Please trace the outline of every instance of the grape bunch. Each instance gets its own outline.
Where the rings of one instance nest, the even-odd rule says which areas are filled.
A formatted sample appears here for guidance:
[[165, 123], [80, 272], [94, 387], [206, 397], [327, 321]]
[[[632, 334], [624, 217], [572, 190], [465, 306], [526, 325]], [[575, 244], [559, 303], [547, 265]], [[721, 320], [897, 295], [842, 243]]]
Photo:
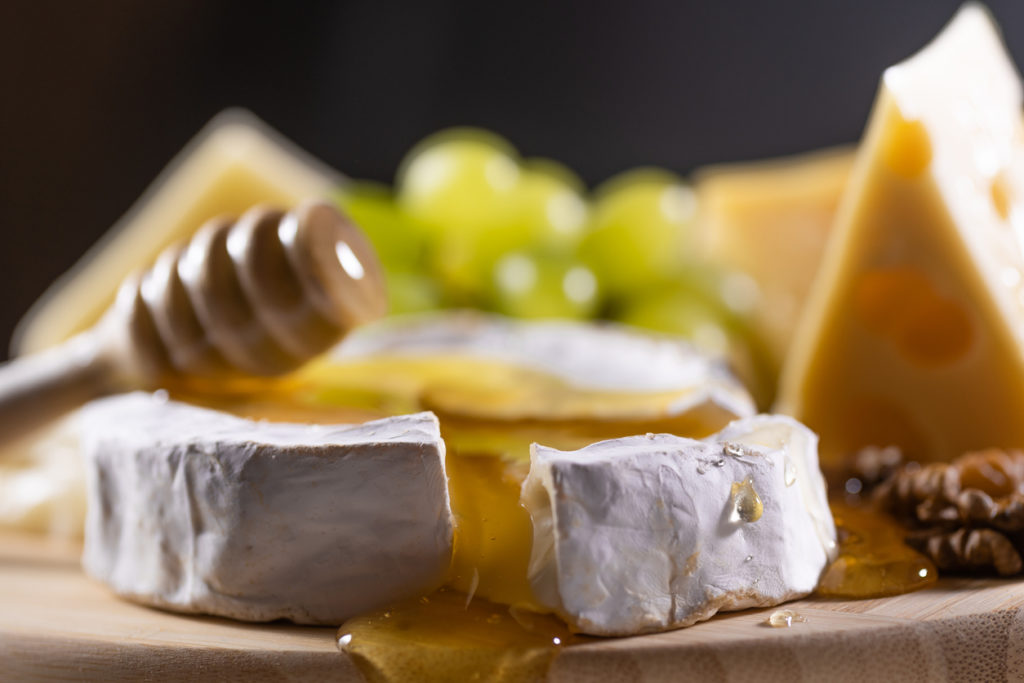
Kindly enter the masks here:
[[400, 166], [394, 187], [355, 181], [339, 191], [338, 203], [365, 230], [384, 263], [393, 313], [468, 306], [524, 318], [606, 319], [684, 336], [706, 351], [728, 356], [741, 374], [756, 386], [762, 373], [758, 342], [749, 332], [747, 317], [757, 299], [757, 287], [743, 274], [723, 272], [700, 259], [694, 192], [680, 177], [663, 169], [638, 168], [613, 177], [591, 192], [571, 169], [550, 159], [523, 159], [505, 139], [483, 130], [460, 128], [434, 134], [413, 147]]

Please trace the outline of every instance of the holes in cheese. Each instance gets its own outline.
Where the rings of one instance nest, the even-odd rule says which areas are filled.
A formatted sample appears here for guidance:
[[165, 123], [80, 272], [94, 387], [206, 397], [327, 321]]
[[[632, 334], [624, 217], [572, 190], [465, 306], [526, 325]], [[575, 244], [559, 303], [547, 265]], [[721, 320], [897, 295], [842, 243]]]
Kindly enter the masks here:
[[1010, 190], [1006, 179], [1004, 175], [1000, 174], [993, 178], [990, 185], [990, 192], [993, 205], [997, 213], [1002, 220], [1008, 220], [1010, 215], [1011, 205]]
[[972, 320], [964, 306], [938, 292], [933, 281], [917, 268], [882, 268], [866, 272], [856, 286], [854, 298], [855, 310], [868, 329], [889, 341], [907, 361], [927, 366], [940, 366], [950, 364], [964, 357], [970, 349], [974, 335]]
[[900, 176], [911, 178], [921, 175], [928, 167], [932, 158], [931, 144], [924, 126], [920, 120], [907, 120], [897, 111], [892, 111], [891, 115], [892, 119], [886, 129], [882, 147], [885, 162], [891, 171]]
[[927, 442], [913, 416], [897, 403], [886, 397], [877, 395], [862, 395], [852, 399], [843, 412], [831, 414], [829, 424], [824, 428], [829, 434], [835, 450], [842, 452], [852, 452], [861, 448], [866, 444], [897, 444], [908, 453], [920, 453], [926, 448]]

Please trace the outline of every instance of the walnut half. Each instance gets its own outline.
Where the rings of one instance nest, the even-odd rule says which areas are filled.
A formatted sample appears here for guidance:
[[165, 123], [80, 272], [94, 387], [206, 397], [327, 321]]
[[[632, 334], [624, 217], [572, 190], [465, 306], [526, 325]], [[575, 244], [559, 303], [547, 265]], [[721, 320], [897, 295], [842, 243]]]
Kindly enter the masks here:
[[991, 529], [969, 528], [960, 528], [954, 531], [946, 533], [929, 529], [913, 533], [905, 539], [910, 545], [930, 558], [939, 570], [946, 571], [966, 572], [986, 570], [993, 567], [1000, 576], [1008, 576], [1018, 574], [1024, 565], [1020, 554], [1013, 544], [1004, 534]]
[[989, 449], [963, 455], [950, 463], [934, 463], [923, 466], [905, 465], [897, 469], [873, 490], [873, 497], [879, 506], [912, 529], [907, 539], [908, 543], [931, 558], [940, 570], [963, 572], [996, 571], [1001, 577], [1020, 573], [1024, 567], [1024, 452]]

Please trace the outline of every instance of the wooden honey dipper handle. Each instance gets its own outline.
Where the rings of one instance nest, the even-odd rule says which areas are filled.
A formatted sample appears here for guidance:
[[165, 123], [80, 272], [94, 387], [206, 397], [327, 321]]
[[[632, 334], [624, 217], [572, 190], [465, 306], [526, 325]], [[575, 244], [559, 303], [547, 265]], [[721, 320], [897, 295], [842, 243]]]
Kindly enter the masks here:
[[159, 386], [161, 379], [174, 375], [213, 378], [253, 375], [271, 376], [290, 371], [334, 345], [349, 329], [385, 314], [387, 305], [382, 270], [366, 237], [331, 204], [310, 201], [287, 213], [266, 207], [253, 208], [236, 221], [214, 219], [202, 227], [187, 245], [166, 249], [148, 271], [126, 278], [113, 305], [96, 326], [45, 352], [14, 360], [0, 366], [0, 443], [11, 441], [91, 399], [114, 392]]

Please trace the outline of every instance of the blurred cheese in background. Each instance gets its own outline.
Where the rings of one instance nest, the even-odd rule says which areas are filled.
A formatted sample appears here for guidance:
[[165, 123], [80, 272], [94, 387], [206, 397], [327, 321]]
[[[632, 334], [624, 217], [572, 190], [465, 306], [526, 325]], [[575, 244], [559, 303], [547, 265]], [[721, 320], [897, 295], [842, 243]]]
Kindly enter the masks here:
[[763, 341], [772, 376], [777, 378], [827, 242], [840, 198], [849, 178], [855, 149], [845, 147], [813, 152], [798, 156], [763, 161], [717, 165], [701, 169], [693, 177], [698, 200], [698, 230], [705, 256], [718, 265], [748, 274], [757, 284], [759, 291], [758, 301], [751, 314], [754, 331]]
[[79, 452], [75, 418], [71, 416], [55, 423], [32, 437], [7, 446], [0, 455], [0, 526], [49, 535], [56, 538], [81, 538], [85, 511], [85, 467]]
[[12, 344], [12, 354], [19, 355], [36, 352], [56, 344], [91, 326], [110, 305], [122, 280], [135, 269], [149, 265], [164, 248], [189, 237], [207, 220], [218, 215], [239, 215], [255, 204], [266, 203], [291, 206], [308, 197], [327, 196], [341, 183], [341, 176], [295, 146], [252, 114], [238, 109], [224, 111], [209, 122], [164, 170], [120, 221], [35, 303], [18, 325]]

